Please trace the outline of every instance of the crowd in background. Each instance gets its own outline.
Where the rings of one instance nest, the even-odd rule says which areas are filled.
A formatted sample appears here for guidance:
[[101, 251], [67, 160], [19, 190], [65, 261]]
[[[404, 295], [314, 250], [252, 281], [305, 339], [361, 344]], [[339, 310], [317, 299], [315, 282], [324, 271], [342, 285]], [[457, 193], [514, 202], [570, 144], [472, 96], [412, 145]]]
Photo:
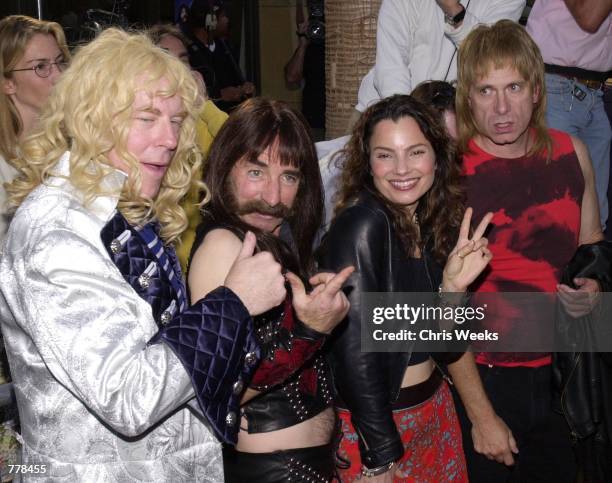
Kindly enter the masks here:
[[[128, 478], [164, 481], [375, 481], [612, 481], [612, 384], [609, 353], [493, 352], [480, 351], [424, 352], [409, 343], [393, 354], [361, 351], [364, 295], [370, 292], [426, 293], [437, 307], [464, 307], [491, 292], [557, 293], [565, 315], [586, 325], [611, 284], [608, 212], [611, 128], [612, 5], [610, 1], [535, 0], [524, 28], [516, 23], [525, 9], [525, 0], [383, 0], [378, 20], [376, 63], [362, 81], [347, 136], [314, 144], [324, 138], [324, 41], [308, 25], [322, 19], [321, 11], [297, 23], [298, 46], [283, 70], [286, 83], [304, 90], [302, 114], [281, 102], [257, 97], [257, 87], [244, 77], [228, 37], [228, 18], [221, 2], [195, 1], [180, 14], [178, 25], [159, 24], [131, 34], [113, 28], [71, 52], [59, 24], [17, 15], [0, 19], [0, 180], [1, 316], [7, 354], [1, 364], [3, 389], [12, 378], [17, 400], [3, 392], [2, 481], [12, 464], [48, 465], [48, 479], [103, 480], [120, 475], [119, 462], [126, 465]], [[538, 323], [528, 305], [497, 315], [501, 334], [510, 334], [516, 325]]]

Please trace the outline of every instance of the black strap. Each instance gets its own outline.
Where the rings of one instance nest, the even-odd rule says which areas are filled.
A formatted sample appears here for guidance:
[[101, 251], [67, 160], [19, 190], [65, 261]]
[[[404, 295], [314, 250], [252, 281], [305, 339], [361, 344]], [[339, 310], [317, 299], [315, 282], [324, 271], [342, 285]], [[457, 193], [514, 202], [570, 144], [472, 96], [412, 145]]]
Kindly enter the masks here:
[[551, 74], [556, 74], [572, 78], [584, 79], [601, 82], [605, 82], [607, 78], [612, 76], [612, 71], [601, 72], [584, 69], [576, 67], [561, 66], [552, 64], [545, 64], [545, 72]]
[[[449, 63], [448, 66], [446, 73], [443, 80], [447, 82], [448, 82], [448, 76], [454, 59], [457, 53], [457, 47], [455, 46], [453, 54]], [[462, 21], [467, 12], [471, 0], [468, 0], [468, 1], [463, 11], [463, 16]]]

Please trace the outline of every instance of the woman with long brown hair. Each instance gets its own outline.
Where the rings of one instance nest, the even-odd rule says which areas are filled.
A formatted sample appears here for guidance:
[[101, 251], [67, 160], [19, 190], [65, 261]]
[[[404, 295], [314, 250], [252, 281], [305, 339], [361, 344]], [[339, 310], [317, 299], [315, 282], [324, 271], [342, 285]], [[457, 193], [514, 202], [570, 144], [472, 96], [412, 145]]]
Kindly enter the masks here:
[[[362, 296], [367, 292], [439, 292], [443, 303], [462, 303], [467, 287], [487, 265], [491, 257], [484, 234], [491, 215], [486, 215], [470, 237], [471, 209], [464, 210], [464, 196], [453, 144], [433, 111], [412, 97], [398, 95], [382, 100], [365, 111], [356, 125], [344, 153], [345, 158], [334, 220], [320, 252], [320, 269], [333, 270], [352, 264], [357, 269], [348, 283], [351, 305], [347, 319], [336, 329], [330, 349], [330, 358], [337, 394], [336, 404], [342, 423], [343, 438], [340, 443], [339, 456], [346, 464], [339, 470], [342, 481], [353, 481], [361, 476], [368, 481], [467, 481], [460, 431], [449, 389], [429, 352], [418, 352], [407, 342], [405, 352], [393, 353], [366, 352], [361, 350], [361, 322]], [[475, 368], [471, 354], [445, 355], [445, 363], [462, 365], [473, 376]], [[477, 384], [480, 396], [488, 403], [481, 386]]]

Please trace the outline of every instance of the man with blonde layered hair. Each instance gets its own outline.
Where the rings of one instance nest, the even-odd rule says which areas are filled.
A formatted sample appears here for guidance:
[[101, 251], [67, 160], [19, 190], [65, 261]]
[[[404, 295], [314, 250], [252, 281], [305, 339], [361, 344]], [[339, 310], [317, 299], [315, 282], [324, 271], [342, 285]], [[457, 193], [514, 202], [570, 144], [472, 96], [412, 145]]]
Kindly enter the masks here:
[[[489, 269], [473, 284], [476, 305], [481, 292], [500, 292], [496, 300], [503, 298], [503, 292], [556, 293], [567, 313], [576, 318], [588, 314], [600, 289], [596, 280], [576, 277], [570, 286], [560, 283], [562, 271], [580, 245], [587, 245], [602, 239], [592, 168], [586, 147], [576, 137], [545, 127], [545, 105], [544, 65], [538, 48], [522, 27], [509, 21], [501, 21], [491, 26], [479, 26], [465, 39], [459, 50], [456, 112], [459, 131], [459, 141], [467, 183], [468, 205], [473, 207], [475, 219], [487, 212], [494, 213], [488, 238], [493, 257]], [[562, 415], [553, 411], [551, 352], [479, 353], [475, 355], [483, 384], [496, 412], [510, 428], [517, 442], [519, 453], [514, 466], [510, 467], [490, 461], [473, 451], [470, 439], [469, 407], [463, 408], [458, 402], [458, 413], [462, 425], [470, 482], [540, 481], [573, 482], [576, 474], [569, 429]], [[538, 335], [537, 327], [552, 325], [552, 313], [544, 315], [533, 306], [536, 295], [521, 304], [515, 303], [496, 312], [490, 303], [486, 318], [502, 341], [515, 336], [524, 342]]]
[[469, 142], [478, 132], [477, 124], [470, 107], [470, 88], [490, 70], [511, 66], [528, 82], [530, 87], [537, 95], [529, 125], [533, 130], [533, 138], [532, 153], [550, 149], [552, 141], [546, 125], [545, 115], [546, 109], [546, 97], [542, 56], [538, 48], [520, 25], [509, 20], [502, 20], [491, 26], [482, 25], [476, 28], [469, 37], [465, 39], [459, 51], [458, 76], [456, 99], [458, 134], [458, 146], [461, 151], [466, 151]]
[[54, 91], [41, 118], [40, 129], [25, 144], [17, 164], [21, 175], [10, 185], [11, 202], [16, 211], [0, 262], [0, 315], [19, 408], [24, 443], [22, 464], [50, 480], [81, 481], [223, 481], [220, 441], [236, 443], [241, 387], [248, 383], [259, 356], [251, 318], [281, 303], [286, 293], [280, 267], [266, 251], [253, 255], [255, 237], [249, 232], [223, 284], [190, 306], [172, 243], [186, 226], [186, 218], [179, 202], [189, 188], [191, 178], [199, 163], [194, 126], [199, 100], [198, 88], [188, 69], [179, 60], [153, 45], [145, 36], [109, 29], [88, 45], [81, 48]]

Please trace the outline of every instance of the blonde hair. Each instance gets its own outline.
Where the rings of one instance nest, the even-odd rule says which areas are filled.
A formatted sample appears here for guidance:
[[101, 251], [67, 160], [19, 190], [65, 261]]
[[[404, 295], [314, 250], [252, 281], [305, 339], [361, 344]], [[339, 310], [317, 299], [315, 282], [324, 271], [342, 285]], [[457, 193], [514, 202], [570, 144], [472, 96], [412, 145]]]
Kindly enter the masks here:
[[[27, 45], [35, 35], [40, 34], [53, 36], [66, 61], [71, 57], [66, 42], [64, 32], [58, 23], [40, 20], [20, 15], [12, 15], [0, 20], [0, 70], [3, 76], [3, 80], [11, 79], [13, 74], [10, 72], [24, 55]], [[19, 136], [23, 128], [22, 120], [12, 98], [0, 88], [0, 154], [8, 160], [16, 156], [16, 150]]]
[[[112, 170], [108, 155], [112, 149], [128, 165], [128, 178], [120, 195], [118, 208], [130, 223], [137, 226], [155, 219], [161, 224], [161, 236], [167, 244], [176, 239], [187, 226], [187, 218], [179, 203], [190, 187], [191, 180], [200, 165], [201, 156], [195, 144], [195, 114], [200, 108], [197, 84], [188, 69], [179, 60], [153, 45], [144, 34], [132, 34], [113, 28], [105, 31], [97, 38], [77, 52], [70, 67], [59, 80], [42, 115], [38, 130], [24, 142], [19, 162], [20, 176], [8, 187], [10, 207], [16, 208], [32, 190], [49, 178], [57, 161], [66, 150], [70, 150], [70, 180], [73, 186], [82, 193], [86, 204], [101, 195], [111, 194], [102, 191], [101, 182]], [[154, 200], [140, 196], [141, 180], [138, 160], [128, 152], [126, 147], [136, 92], [143, 90], [151, 96], [179, 96], [187, 116], [181, 125], [178, 143], [171, 163], [162, 181], [159, 193]], [[166, 86], [161, 92], [158, 84], [163, 78]]]
[[533, 142], [528, 154], [545, 153], [550, 157], [552, 141], [547, 129], [545, 117], [546, 107], [546, 93], [544, 75], [544, 63], [539, 48], [521, 25], [509, 20], [501, 20], [491, 26], [481, 25], [474, 29], [461, 44], [458, 54], [458, 80], [456, 94], [456, 112], [458, 131], [458, 147], [460, 152], [467, 152], [469, 140], [476, 136], [478, 130], [469, 105], [470, 89], [491, 70], [512, 67], [528, 82], [532, 90], [539, 95], [531, 117], [530, 126], [534, 131]]
[[171, 24], [155, 24], [145, 32], [155, 45], [159, 44], [165, 36], [170, 36], [179, 39], [186, 49], [190, 43], [189, 39], [185, 36], [179, 28]]

